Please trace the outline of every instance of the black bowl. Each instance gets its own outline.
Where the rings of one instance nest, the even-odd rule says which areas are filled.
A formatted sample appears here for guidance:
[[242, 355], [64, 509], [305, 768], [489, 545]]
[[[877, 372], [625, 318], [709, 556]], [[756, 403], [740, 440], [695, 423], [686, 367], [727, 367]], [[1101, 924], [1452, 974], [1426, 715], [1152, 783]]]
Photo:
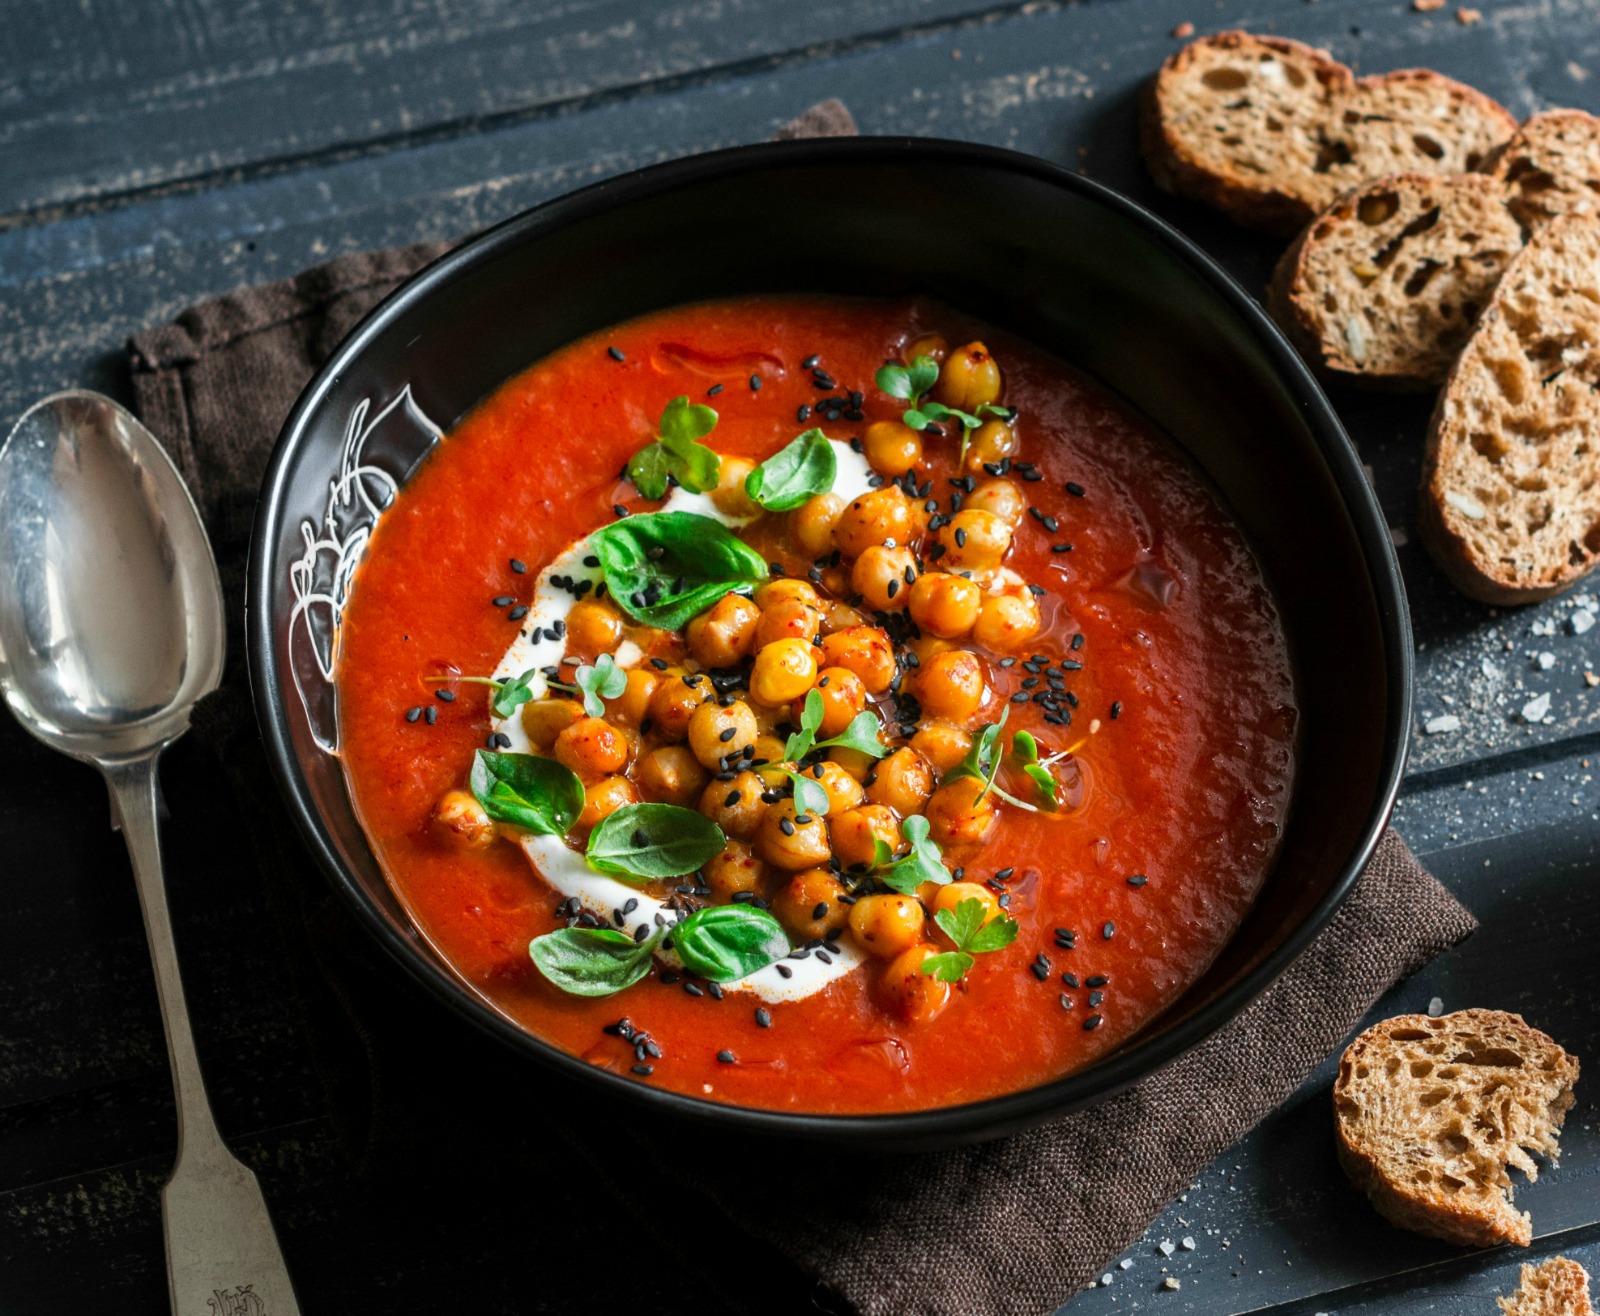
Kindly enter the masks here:
[[[928, 139], [856, 139], [786, 143], [732, 150], [646, 169], [549, 202], [466, 243], [406, 283], [352, 333], [306, 390], [286, 423], [265, 480], [249, 567], [249, 652], [257, 710], [279, 780], [303, 834], [361, 924], [417, 979], [472, 1022], [557, 1072], [663, 1110], [751, 1130], [889, 1145], [925, 1145], [994, 1136], [1106, 1098], [1206, 1039], [1259, 995], [1328, 921], [1371, 855], [1399, 787], [1410, 716], [1411, 641], [1401, 580], [1386, 527], [1355, 453], [1322, 392], [1256, 303], [1206, 256], [1163, 222], [1112, 192], [1035, 157]], [[1131, 401], [1183, 446], [1229, 502], [1268, 571], [1295, 654], [1301, 706], [1299, 776], [1280, 855], [1257, 903], [1210, 971], [1145, 1033], [1090, 1068], [1041, 1086], [965, 1106], [874, 1116], [814, 1116], [731, 1107], [662, 1091], [600, 1071], [521, 1030], [472, 993], [414, 929], [386, 883], [355, 818], [333, 745], [333, 703], [326, 677], [338, 602], [377, 510], [444, 429], [516, 371], [575, 338], [650, 310], [718, 296], [788, 291], [931, 295], [1016, 333], [1084, 368]]]

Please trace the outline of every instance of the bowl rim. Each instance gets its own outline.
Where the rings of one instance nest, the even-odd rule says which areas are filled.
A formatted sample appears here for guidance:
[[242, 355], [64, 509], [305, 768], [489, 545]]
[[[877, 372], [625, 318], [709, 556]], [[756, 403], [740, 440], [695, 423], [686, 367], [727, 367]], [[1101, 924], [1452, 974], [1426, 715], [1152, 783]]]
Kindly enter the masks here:
[[[452, 1010], [523, 1054], [581, 1083], [674, 1116], [781, 1136], [884, 1144], [950, 1142], [1000, 1136], [1106, 1099], [1151, 1075], [1216, 1034], [1266, 991], [1328, 923], [1356, 883], [1388, 823], [1404, 774], [1412, 712], [1414, 658], [1409, 611], [1395, 547], [1356, 450], [1310, 369], [1252, 296], [1197, 244], [1135, 201], [1050, 161], [1004, 148], [937, 138], [856, 137], [785, 141], [734, 147], [648, 166], [549, 199], [470, 237], [407, 279], [358, 322], [304, 388], [281, 428], [264, 476], [250, 542], [246, 587], [246, 649], [255, 709], [276, 782], [303, 839], [359, 923], [411, 977]], [[1330, 888], [1286, 939], [1207, 1004], [1147, 1040], [1136, 1039], [1088, 1067], [1034, 1087], [952, 1106], [868, 1114], [823, 1114], [734, 1105], [657, 1088], [597, 1068], [519, 1026], [473, 993], [455, 974], [423, 957], [345, 870], [314, 805], [293, 748], [279, 678], [270, 606], [289, 461], [329, 390], [391, 320], [464, 270], [544, 233], [564, 229], [608, 208], [713, 177], [759, 172], [771, 166], [907, 160], [926, 166], [949, 164], [1012, 172], [1077, 193], [1148, 235], [1219, 296], [1253, 336], [1302, 412], [1348, 515], [1371, 580], [1385, 652], [1387, 732], [1378, 773], [1376, 798], [1355, 846]]]

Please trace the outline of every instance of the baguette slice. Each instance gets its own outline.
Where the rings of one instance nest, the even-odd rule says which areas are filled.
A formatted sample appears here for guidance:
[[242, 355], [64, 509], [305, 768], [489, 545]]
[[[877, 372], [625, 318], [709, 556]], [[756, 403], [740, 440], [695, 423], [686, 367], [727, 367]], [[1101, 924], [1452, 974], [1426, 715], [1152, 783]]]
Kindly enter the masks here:
[[1510, 140], [1494, 150], [1482, 168], [1506, 186], [1510, 208], [1529, 233], [1561, 214], [1594, 214], [1600, 211], [1600, 118], [1579, 110], [1553, 110], [1530, 117]]
[[1547, 223], [1511, 262], [1447, 380], [1430, 422], [1419, 510], [1420, 536], [1445, 574], [1467, 595], [1492, 604], [1519, 604], [1551, 597], [1589, 572], [1600, 558], [1600, 342], [1600, 219], [1572, 214]]
[[1496, 1297], [1496, 1303], [1507, 1316], [1595, 1316], [1589, 1297], [1589, 1276], [1583, 1265], [1559, 1255], [1536, 1266], [1524, 1264], [1521, 1268], [1519, 1289], [1509, 1297]]
[[1374, 177], [1405, 171], [1443, 175], [1471, 170], [1515, 131], [1516, 121], [1502, 106], [1475, 90], [1429, 70], [1407, 70], [1356, 80], [1349, 69], [1324, 52], [1291, 40], [1228, 31], [1192, 42], [1167, 59], [1146, 92], [1140, 123], [1141, 146], [1152, 175], [1162, 188], [1216, 205], [1244, 224], [1286, 234], [1296, 232], [1342, 193]]
[[1558, 1158], [1557, 1136], [1578, 1076], [1578, 1061], [1517, 1015], [1487, 1010], [1469, 1010], [1438, 1018], [1411, 1014], [1383, 1021], [1364, 1032], [1344, 1052], [1333, 1090], [1339, 1158], [1351, 1180], [1366, 1192], [1379, 1212], [1396, 1225], [1458, 1244], [1488, 1246], [1502, 1242], [1531, 1243], [1530, 1218], [1512, 1208], [1507, 1163], [1536, 1179], [1537, 1167], [1528, 1152]]
[[1339, 199], [1313, 222], [1280, 259], [1269, 290], [1268, 308], [1308, 361], [1352, 382], [1396, 388], [1426, 388], [1443, 382], [1511, 258], [1522, 246], [1521, 228], [1505, 204], [1502, 184], [1481, 174], [1438, 176], [1405, 173], [1373, 181]]

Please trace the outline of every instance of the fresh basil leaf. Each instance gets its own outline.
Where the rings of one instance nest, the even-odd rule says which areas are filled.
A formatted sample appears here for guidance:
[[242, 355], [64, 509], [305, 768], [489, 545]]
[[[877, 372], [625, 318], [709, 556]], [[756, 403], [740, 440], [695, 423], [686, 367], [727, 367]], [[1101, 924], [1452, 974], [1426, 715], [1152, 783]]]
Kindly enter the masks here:
[[942, 909], [935, 913], [935, 921], [958, 949], [968, 949], [973, 937], [983, 925], [985, 913], [984, 903], [975, 898], [960, 900], [954, 909]]
[[720, 983], [742, 978], [787, 956], [791, 946], [780, 922], [769, 912], [748, 904], [732, 904], [702, 907], [671, 929], [672, 946], [687, 969], [711, 981]]
[[957, 951], [939, 953], [925, 958], [920, 967], [921, 974], [932, 976], [940, 981], [948, 983], [958, 982], [973, 965], [975, 959], [969, 954]]
[[661, 441], [670, 448], [680, 452], [710, 434], [718, 424], [718, 413], [711, 407], [701, 404], [690, 404], [686, 395], [673, 398], [665, 407], [659, 425]]
[[785, 772], [793, 784], [793, 795], [797, 813], [821, 816], [828, 814], [829, 801], [826, 789], [808, 772], [798, 772], [784, 768]]
[[811, 498], [831, 491], [837, 474], [837, 460], [832, 444], [820, 429], [813, 428], [800, 435], [779, 451], [752, 470], [746, 480], [745, 489], [750, 498], [768, 511], [788, 511], [799, 507]]
[[908, 854], [877, 875], [880, 881], [901, 894], [913, 894], [921, 884], [928, 882], [943, 885], [952, 881], [952, 875], [944, 866], [940, 849], [930, 838], [928, 821], [924, 815], [907, 816], [902, 825], [902, 834], [911, 847]]
[[1057, 782], [1048, 769], [1036, 763], [1023, 764], [1023, 771], [1033, 782], [1047, 811], [1055, 811], [1058, 805]]
[[478, 749], [469, 776], [470, 789], [491, 818], [541, 834], [564, 835], [572, 826], [585, 804], [583, 784], [572, 771], [554, 760], [532, 755], [496, 752]]
[[785, 760], [799, 762], [814, 749], [816, 732], [820, 727], [824, 714], [824, 704], [820, 692], [814, 688], [807, 693], [803, 702], [799, 729], [788, 738], [785, 747]]
[[609, 592], [616, 605], [637, 621], [666, 630], [677, 630], [727, 593], [747, 589], [768, 578], [768, 566], [758, 553], [713, 519], [684, 511], [634, 515], [602, 527], [590, 535], [590, 550], [599, 558]]
[[534, 963], [551, 983], [569, 994], [587, 997], [610, 996], [636, 983], [648, 973], [659, 934], [639, 943], [630, 936], [612, 929], [563, 928], [531, 939], [529, 950]]
[[[885, 757], [890, 752], [880, 739], [882, 724], [877, 715], [869, 710], [864, 710], [853, 718], [844, 731], [837, 736], [816, 743], [815, 748], [843, 748], [855, 750], [875, 758]], [[807, 695], [808, 707], [811, 694], [816, 694], [814, 690]]]
[[1017, 920], [1008, 916], [998, 916], [985, 923], [965, 942], [965, 950], [974, 953], [987, 953], [999, 950], [1013, 943], [1018, 936], [1019, 926]]
[[581, 665], [576, 669], [573, 681], [582, 693], [585, 710], [589, 717], [598, 718], [603, 717], [606, 711], [601, 699], [618, 697], [625, 691], [627, 683], [627, 673], [616, 666], [613, 654], [601, 654], [593, 666]]
[[635, 882], [675, 877], [694, 872], [723, 850], [727, 839], [719, 827], [697, 811], [669, 804], [649, 803], [624, 805], [603, 819], [590, 834], [586, 857], [591, 868]]

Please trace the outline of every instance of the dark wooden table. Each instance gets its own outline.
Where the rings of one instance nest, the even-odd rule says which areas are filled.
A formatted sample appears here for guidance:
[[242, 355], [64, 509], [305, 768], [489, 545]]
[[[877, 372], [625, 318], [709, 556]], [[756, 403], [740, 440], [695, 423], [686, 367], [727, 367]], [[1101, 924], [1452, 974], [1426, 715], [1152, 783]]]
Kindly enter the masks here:
[[[1153, 189], [1133, 153], [1135, 92], [1187, 23], [1280, 32], [1325, 45], [1364, 72], [1423, 63], [1475, 83], [1522, 115], [1549, 105], [1600, 106], [1600, 3], [1480, 4], [1479, 23], [1389, 0], [1099, 0], [980, 5], [974, 0], [584, 0], [516, 5], [497, 0], [396, 0], [359, 4], [13, 0], [0, 17], [0, 414], [6, 425], [38, 394], [80, 383], [126, 395], [119, 348], [128, 334], [210, 293], [288, 274], [342, 251], [463, 235], [579, 184], [645, 163], [767, 137], [778, 123], [827, 95], [845, 99], [866, 132], [940, 135], [1010, 146], [1072, 165], [1148, 204], [1203, 243], [1251, 289], [1262, 287], [1276, 248]], [[1598, 581], [1540, 607], [1502, 612], [1465, 602], [1446, 586], [1409, 535], [1426, 401], [1340, 393], [1335, 396], [1394, 527], [1419, 636], [1418, 721], [1398, 825], [1480, 918], [1483, 931], [1383, 1002], [1379, 1011], [1479, 1005], [1520, 1010], [1587, 1060], [1600, 1055], [1600, 767], [1600, 693], [1584, 679], [1600, 656]], [[165, 1306], [158, 1195], [175, 1143], [166, 1062], [133, 888], [96, 779], [0, 724], [0, 1313], [152, 1312]], [[537, 1311], [537, 1236], [462, 1190], [442, 1208], [428, 1187], [377, 1193], [347, 1170], [291, 1008], [284, 961], [256, 892], [230, 880], [226, 853], [198, 850], [178, 816], [167, 832], [180, 946], [207, 1075], [224, 1133], [261, 1172], [309, 1313]], [[1142, 1309], [1165, 1313], [1488, 1312], [1523, 1260], [1565, 1251], [1600, 1271], [1600, 1143], [1592, 1078], [1569, 1119], [1563, 1165], [1517, 1193], [1539, 1235], [1530, 1253], [1465, 1254], [1390, 1230], [1341, 1179], [1328, 1141], [1327, 1066], [1289, 1104], [1210, 1168], [1097, 1285], [1067, 1304], [1074, 1316]], [[181, 746], [167, 762], [169, 795], [178, 800], [197, 762]], [[1460, 729], [1427, 735], [1426, 721], [1453, 713]], [[1549, 715], [1531, 724], [1521, 710], [1547, 693]]]

